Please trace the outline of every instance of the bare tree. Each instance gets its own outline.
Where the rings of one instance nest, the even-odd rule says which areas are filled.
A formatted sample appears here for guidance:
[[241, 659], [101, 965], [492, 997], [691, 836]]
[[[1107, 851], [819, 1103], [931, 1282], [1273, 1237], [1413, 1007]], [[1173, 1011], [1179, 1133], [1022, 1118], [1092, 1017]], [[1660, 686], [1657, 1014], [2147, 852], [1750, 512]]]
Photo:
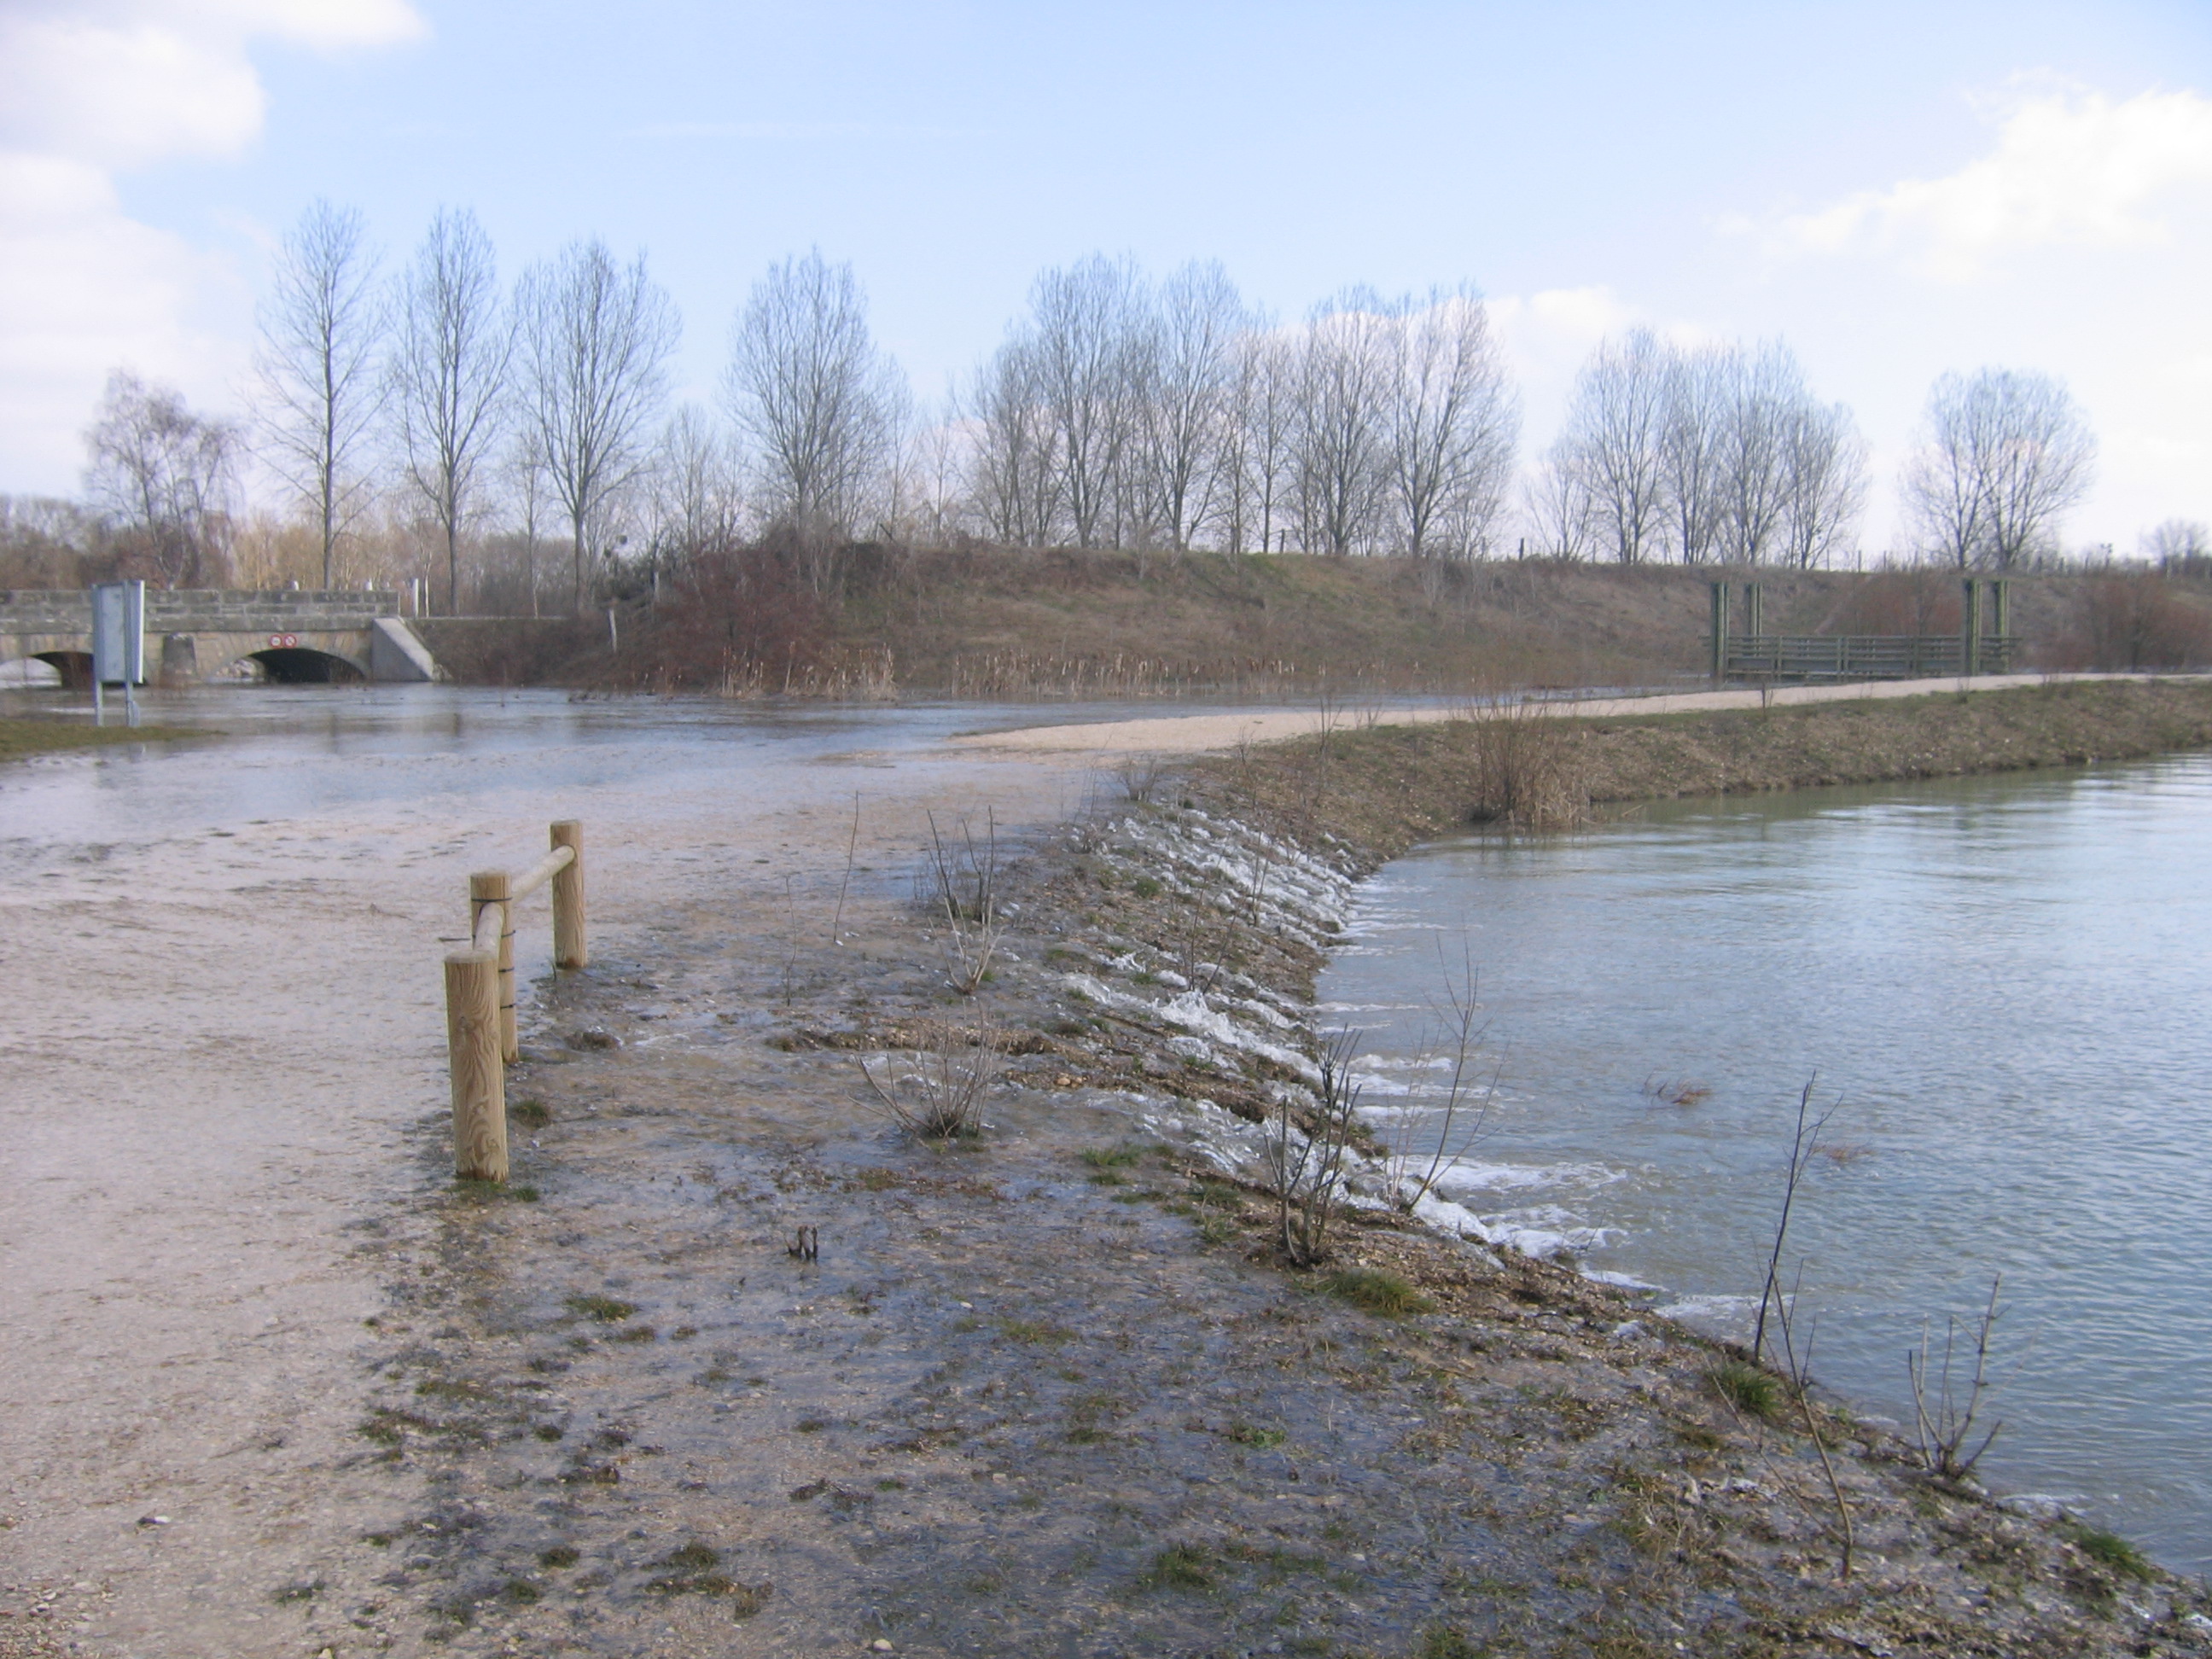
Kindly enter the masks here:
[[1659, 451], [1667, 405], [1666, 355], [1654, 334], [1639, 328], [1620, 342], [1603, 343], [1577, 376], [1555, 460], [1572, 471], [1601, 543], [1621, 563], [1643, 563], [1662, 544], [1665, 495]]
[[1033, 342], [1024, 331], [1008, 337], [981, 371], [966, 402], [968, 417], [975, 429], [975, 480], [971, 489], [986, 530], [994, 539], [1012, 545], [1037, 547], [1051, 543], [1061, 511], [1060, 429], [1045, 403]]
[[1660, 485], [1666, 502], [1668, 536], [1684, 563], [1704, 563], [1715, 556], [1724, 509], [1725, 430], [1729, 416], [1728, 385], [1735, 353], [1717, 347], [1668, 352], [1664, 407], [1659, 436]]
[[537, 561], [538, 545], [548, 503], [550, 482], [536, 424], [527, 421], [518, 423], [501, 460], [499, 478], [513, 510], [519, 515], [524, 550], [525, 577], [532, 617], [540, 615]]
[[376, 288], [376, 254], [367, 246], [362, 215], [318, 198], [283, 243], [268, 297], [260, 308], [257, 410], [264, 459], [305, 506], [320, 538], [323, 586], [333, 581], [335, 546], [373, 500], [368, 454], [384, 395], [378, 366], [386, 321]]
[[830, 265], [816, 249], [773, 265], [756, 285], [734, 325], [724, 394], [734, 416], [757, 448], [762, 490], [771, 514], [839, 535], [850, 534], [888, 459], [904, 395], [897, 369], [875, 348], [867, 325], [866, 299], [849, 264]]
[[1306, 549], [1339, 556], [1371, 550], [1381, 526], [1389, 479], [1390, 421], [1394, 387], [1393, 321], [1371, 289], [1346, 289], [1315, 308], [1301, 343], [1294, 446], [1300, 517]]
[[963, 466], [969, 444], [955, 402], [948, 399], [948, 407], [938, 411], [936, 418], [922, 418], [915, 423], [907, 465], [913, 478], [908, 489], [912, 538], [930, 545], [942, 546], [950, 543], [963, 519]]
[[1499, 347], [1479, 292], [1465, 284], [1453, 290], [1432, 289], [1423, 301], [1408, 297], [1392, 308], [1393, 386], [1389, 404], [1388, 475], [1403, 549], [1414, 558], [1468, 554], [1486, 548], [1511, 472], [1519, 416]]
[[1044, 272], [1033, 285], [1027, 356], [1040, 401], [1051, 417], [1058, 451], [1060, 488], [1075, 544], [1090, 548], [1118, 538], [1115, 509], [1123, 495], [1124, 470], [1131, 446], [1136, 398], [1133, 368], [1142, 310], [1142, 283], [1133, 267], [1094, 254], [1073, 266]]
[[602, 241], [574, 242], [553, 260], [526, 271], [518, 292], [527, 420], [546, 477], [570, 525], [573, 610], [581, 613], [587, 560], [603, 551], [608, 510], [623, 489], [636, 481], [649, 459], [645, 435], [665, 398], [665, 363], [677, 344], [680, 325], [672, 300], [647, 276], [642, 255], [628, 268], [618, 267]]
[[1574, 459], [1558, 444], [1525, 475], [1522, 488], [1522, 513], [1540, 554], [1577, 562], [1591, 556], [1596, 544], [1594, 507]]
[[2212, 529], [2201, 521], [2171, 518], [2142, 534], [2142, 547], [2144, 556], [2167, 573], [2175, 574], [2196, 573], [2212, 562]]
[[407, 480], [431, 513], [443, 536], [448, 578], [448, 610], [459, 612], [459, 551], [462, 532], [476, 505], [484, 468], [498, 441], [514, 335], [500, 299], [492, 246], [471, 211], [440, 210], [398, 289], [389, 383]]
[[2094, 478], [2095, 440], [2063, 382], [2048, 375], [1986, 368], [1969, 376], [1951, 373], [1938, 379], [1929, 397], [1923, 442], [1905, 466], [1899, 489], [1929, 551], [1963, 568], [1980, 564], [2003, 569], [2055, 544], [2063, 515], [2085, 496]]
[[1847, 407], [1842, 404], [1821, 405], [1808, 398], [1789, 414], [1783, 437], [1783, 513], [1779, 535], [1782, 557], [1801, 570], [1816, 567], [1843, 549], [1856, 532], [1867, 494], [1867, 447]]
[[681, 566], [703, 549], [728, 544], [738, 533], [742, 506], [734, 457], [726, 439], [698, 406], [686, 403], [665, 423], [658, 441], [651, 476], [649, 545], [656, 578], [664, 568]]
[[1274, 545], [1278, 525], [1285, 514], [1293, 492], [1299, 362], [1295, 343], [1273, 328], [1262, 325], [1248, 334], [1239, 349], [1238, 392], [1241, 468], [1234, 483], [1240, 495], [1237, 526], [1231, 537], [1231, 551], [1241, 550], [1247, 516], [1257, 519], [1258, 550], [1264, 554]]
[[1150, 382], [1144, 406], [1146, 471], [1154, 497], [1148, 513], [1171, 548], [1180, 550], [1193, 545], [1217, 507], [1218, 460], [1224, 448], [1237, 377], [1238, 340], [1249, 319], [1237, 290], [1218, 262], [1191, 263], [1174, 272], [1159, 289], [1155, 313]]
[[1801, 370], [1789, 349], [1777, 341], [1749, 352], [1734, 350], [1725, 356], [1722, 376], [1723, 417], [1720, 427], [1720, 492], [1719, 543], [1722, 557], [1735, 564], [1754, 565], [1765, 562], [1781, 530], [1785, 502], [1785, 437], [1794, 414], [1808, 402]]
[[226, 422], [193, 415], [176, 389], [145, 384], [129, 371], [111, 373], [94, 422], [84, 435], [89, 459], [84, 483], [88, 501], [133, 550], [148, 560], [161, 586], [194, 586], [220, 575], [224, 568], [229, 499], [238, 444], [237, 430]]

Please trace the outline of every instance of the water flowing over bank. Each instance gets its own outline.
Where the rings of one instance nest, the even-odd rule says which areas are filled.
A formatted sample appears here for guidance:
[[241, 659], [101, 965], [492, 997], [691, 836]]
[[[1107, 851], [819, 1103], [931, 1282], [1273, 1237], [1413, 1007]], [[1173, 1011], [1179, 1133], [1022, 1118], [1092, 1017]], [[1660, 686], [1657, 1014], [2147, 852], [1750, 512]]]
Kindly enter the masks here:
[[1923, 1316], [1972, 1316], [2002, 1273], [2000, 1437], [1983, 1471], [2001, 1486], [2053, 1494], [2137, 1538], [2176, 1568], [2212, 1567], [2212, 1321], [2198, 1283], [2212, 1237], [2203, 1195], [2212, 1170], [2212, 1033], [2203, 1019], [2212, 923], [2212, 759], [2195, 757], [2122, 767], [1656, 805], [1585, 836], [1553, 841], [1463, 840], [1428, 845], [1366, 886], [1356, 921], [1321, 985], [1329, 1019], [1364, 1029], [1370, 1105], [1412, 1109], [1417, 1133], [1438, 1087], [1425, 1033], [1468, 939], [1499, 1085], [1480, 1143], [1466, 1151], [1449, 1194], [1534, 1244], [1572, 1249], [1589, 1269], [1664, 1286], [1683, 1314], [1728, 1329], [1755, 1303], [1779, 1197], [1797, 1091], [1814, 1077], [1816, 1105], [1842, 1101], [1793, 1223], [1784, 1277], [1804, 1263], [1801, 1324], [1818, 1316], [1816, 1372], [1832, 1389], [1911, 1424], [1905, 1353], [1921, 1340]]

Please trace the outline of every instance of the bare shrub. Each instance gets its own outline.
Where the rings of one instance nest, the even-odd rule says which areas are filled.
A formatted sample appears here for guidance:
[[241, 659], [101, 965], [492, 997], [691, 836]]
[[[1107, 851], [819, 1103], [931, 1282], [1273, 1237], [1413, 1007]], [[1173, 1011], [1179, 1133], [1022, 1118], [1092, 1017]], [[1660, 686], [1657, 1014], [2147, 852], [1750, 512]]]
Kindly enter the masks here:
[[1930, 568], [1910, 568], [1875, 573], [1852, 586], [1844, 599], [1816, 631], [1851, 635], [1901, 636], [1958, 634], [1962, 621], [1962, 602], [1959, 578], [1953, 573]]
[[1354, 1131], [1360, 1088], [1351, 1080], [1351, 1066], [1361, 1035], [1356, 1031], [1344, 1031], [1327, 1040], [1317, 1057], [1320, 1077], [1303, 1124], [1295, 1097], [1286, 1092], [1274, 1106], [1266, 1126], [1265, 1155], [1270, 1183], [1277, 1196], [1279, 1244], [1285, 1257], [1296, 1267], [1312, 1267], [1326, 1258], [1328, 1229], [1342, 1200], [1346, 1166]]
[[1583, 818], [1588, 808], [1588, 786], [1575, 759], [1572, 733], [1540, 703], [1523, 699], [1498, 704], [1478, 713], [1474, 721], [1474, 798], [1469, 806], [1470, 819], [1533, 832], [1555, 831], [1571, 828]]
[[1977, 1441], [1973, 1438], [1990, 1393], [1998, 1384], [1989, 1374], [1993, 1334], [2002, 1310], [1998, 1300], [2002, 1276], [1993, 1277], [1988, 1301], [1972, 1332], [1972, 1369], [1954, 1382], [1954, 1361], [1963, 1368], [1966, 1356], [1960, 1351], [1961, 1327], [1955, 1316], [1947, 1315], [1945, 1340], [1940, 1363], [1935, 1360], [1926, 1322], [1920, 1347], [1907, 1352], [1908, 1374], [1913, 1396], [1917, 1449], [1925, 1468], [1947, 1480], [1960, 1480], [1968, 1477], [2004, 1425], [1999, 1419]]
[[862, 1076], [890, 1121], [916, 1139], [940, 1141], [971, 1136], [981, 1131], [982, 1101], [999, 1075], [1001, 1048], [997, 1031], [987, 1022], [965, 1029], [947, 1022], [935, 1022], [924, 1028], [925, 1047], [911, 1052], [904, 1071], [888, 1057], [878, 1070], [865, 1058], [860, 1061]]
[[[1442, 1109], [1424, 1119], [1404, 1117], [1394, 1132], [1388, 1161], [1394, 1202], [1405, 1212], [1415, 1210], [1446, 1167], [1465, 1156], [1482, 1137], [1499, 1078], [1496, 1069], [1484, 1080], [1479, 1070], [1487, 1027], [1477, 1022], [1479, 977], [1472, 962], [1470, 948], [1462, 939], [1462, 962], [1455, 976], [1438, 943], [1442, 998], [1431, 1003], [1434, 1024], [1421, 1058], [1440, 1057], [1449, 1061], [1450, 1074]], [[1437, 1142], [1425, 1158], [1413, 1152], [1412, 1142], [1418, 1124], [1433, 1124]]]
[[1136, 804], [1148, 803], [1158, 789], [1167, 770], [1166, 763], [1160, 756], [1154, 754], [1133, 754], [1125, 757], [1115, 765], [1115, 773], [1127, 799]]
[[2162, 574], [2145, 571], [2092, 577], [2083, 585], [2081, 627], [2089, 668], [2121, 672], [2201, 667], [2212, 663], [2212, 611], [2185, 595], [2176, 584]]
[[752, 544], [726, 538], [700, 548], [684, 557], [650, 618], [653, 647], [636, 659], [654, 678], [656, 690], [720, 692], [727, 695], [777, 691], [817, 672], [832, 659], [830, 607], [811, 588], [797, 535], [780, 531]]
[[923, 878], [928, 906], [942, 916], [947, 927], [943, 945], [949, 984], [963, 995], [973, 995], [988, 979], [1000, 932], [996, 892], [998, 865], [994, 811], [987, 811], [987, 834], [979, 844], [969, 817], [958, 819], [956, 839], [942, 834], [933, 814], [928, 815], [930, 846]]

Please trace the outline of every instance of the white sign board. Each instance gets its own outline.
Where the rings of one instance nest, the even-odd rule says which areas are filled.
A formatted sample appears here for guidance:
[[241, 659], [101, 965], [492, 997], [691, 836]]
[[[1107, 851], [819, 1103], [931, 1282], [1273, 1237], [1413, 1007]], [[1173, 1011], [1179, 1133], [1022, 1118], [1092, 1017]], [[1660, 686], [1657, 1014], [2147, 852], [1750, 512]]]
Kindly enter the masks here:
[[131, 687], [144, 682], [144, 582], [137, 580], [94, 585], [92, 589], [94, 679], [96, 686], [119, 684]]

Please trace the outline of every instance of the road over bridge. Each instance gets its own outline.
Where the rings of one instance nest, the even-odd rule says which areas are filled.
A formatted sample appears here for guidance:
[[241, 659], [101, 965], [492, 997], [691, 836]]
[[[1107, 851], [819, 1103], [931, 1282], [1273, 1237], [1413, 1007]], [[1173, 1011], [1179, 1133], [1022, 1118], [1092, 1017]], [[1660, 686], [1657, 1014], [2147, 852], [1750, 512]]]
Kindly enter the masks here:
[[[145, 593], [145, 660], [149, 678], [163, 685], [188, 685], [212, 679], [252, 678], [292, 683], [420, 682], [442, 678], [434, 660], [399, 615], [397, 592], [374, 591], [149, 590]], [[86, 590], [0, 591], [0, 665], [27, 659], [48, 663], [59, 672], [66, 686], [88, 686], [92, 670], [90, 594]]]

